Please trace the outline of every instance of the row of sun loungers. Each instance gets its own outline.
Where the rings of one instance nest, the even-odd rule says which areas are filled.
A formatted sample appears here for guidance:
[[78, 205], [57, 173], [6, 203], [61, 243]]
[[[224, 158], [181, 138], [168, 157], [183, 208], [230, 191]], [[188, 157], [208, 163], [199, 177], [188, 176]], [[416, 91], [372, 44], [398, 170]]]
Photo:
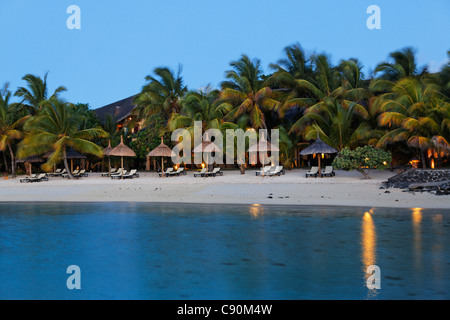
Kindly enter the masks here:
[[67, 171], [64, 169], [56, 169], [56, 171], [52, 173], [48, 173], [48, 176], [52, 177], [56, 177], [61, 176], [64, 174], [67, 174]]
[[[325, 170], [321, 172], [321, 176], [327, 176], [331, 177], [335, 175], [335, 173], [332, 166], [326, 166]], [[318, 167], [312, 166], [314, 167], [311, 167], [310, 171], [306, 173], [305, 177], [307, 178], [310, 176], [314, 176], [316, 179], [319, 174], [319, 167]]]
[[39, 174], [35, 174], [28, 177], [22, 178], [20, 179], [20, 183], [26, 182], [29, 183], [35, 182], [48, 181], [48, 177], [47, 174], [43, 173]]
[[268, 176], [272, 176], [276, 175], [280, 176], [282, 173], [284, 176], [285, 172], [282, 166], [266, 166], [262, 168], [261, 169], [261, 170], [255, 172], [255, 175]]
[[127, 170], [124, 170], [122, 175], [122, 171], [120, 168], [117, 173], [111, 174], [111, 179], [128, 179], [139, 178], [139, 174], [138, 174], [136, 169], [133, 169], [128, 172]]
[[[20, 179], [20, 182], [35, 182], [48, 181], [48, 176], [56, 177], [60, 176], [64, 178], [68, 177], [68, 174], [65, 169], [58, 169], [53, 173], [45, 174], [37, 174]], [[128, 179], [139, 178], [136, 168], [130, 171], [124, 170], [122, 175], [122, 168], [118, 169], [113, 169], [108, 173], [102, 173], [101, 177], [109, 176], [113, 179]], [[255, 172], [255, 175], [268, 176], [278, 176], [286, 174], [282, 166], [266, 166]], [[194, 173], [194, 177], [207, 177], [212, 176], [214, 177], [218, 175], [222, 176], [223, 172], [218, 167], [209, 172], [204, 167], [201, 171]], [[184, 168], [180, 167], [175, 172], [173, 168], [169, 168], [164, 172], [164, 177], [186, 175]], [[313, 176], [317, 178], [319, 174], [319, 168], [314, 166], [305, 174], [306, 178]], [[325, 170], [321, 172], [321, 176], [327, 176], [331, 177], [335, 175], [335, 173], [332, 166], [326, 166]], [[72, 175], [76, 178], [87, 177], [88, 175], [85, 170], [75, 170]], [[161, 173], [159, 174], [160, 178], [163, 174]]]
[[[185, 173], [184, 168], [180, 167], [176, 171], [172, 171], [174, 170], [173, 168], [169, 168], [164, 172], [164, 176], [166, 177], [175, 176], [186, 175], [186, 171]], [[162, 177], [162, 173], [160, 173], [159, 176]]]
[[[86, 170], [74, 170], [74, 172], [72, 174], [73, 177], [76, 178], [84, 177], [88, 177], [88, 173], [87, 175]], [[68, 178], [69, 176], [70, 175], [66, 172], [64, 173], [63, 173], [60, 175], [64, 178]]]
[[194, 173], [194, 177], [205, 177], [212, 176], [214, 177], [218, 175], [222, 176], [223, 174], [223, 172], [219, 171], [222, 169], [218, 168], [214, 168], [212, 171], [208, 172], [206, 168], [203, 168], [200, 172], [196, 173]]

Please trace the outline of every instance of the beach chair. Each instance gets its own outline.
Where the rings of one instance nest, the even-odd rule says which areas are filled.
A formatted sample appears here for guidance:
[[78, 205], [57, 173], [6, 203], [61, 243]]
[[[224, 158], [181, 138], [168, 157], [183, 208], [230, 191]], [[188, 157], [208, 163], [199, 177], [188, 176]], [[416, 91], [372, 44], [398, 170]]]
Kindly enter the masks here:
[[222, 177], [223, 173], [224, 172], [221, 172], [219, 167], [215, 168], [214, 167], [213, 171], [209, 172], [205, 172], [204, 175], [207, 176], [213, 176], [215, 177], [217, 175], [221, 175]]
[[31, 178], [30, 177], [29, 182], [35, 182], [48, 181], [48, 177], [47, 179], [45, 172], [44, 174], [40, 174], [36, 177], [35, 178]]
[[62, 169], [59, 169], [55, 171], [56, 172], [51, 175], [55, 177], [62, 176], [63, 174], [67, 174], [67, 173], [66, 169], [60, 170]]
[[[67, 172], [66, 171], [62, 174], [60, 175], [64, 178], [67, 178], [69, 176]], [[78, 168], [77, 170], [74, 170], [72, 174], [74, 176], [76, 176], [79, 172]]]
[[87, 175], [86, 170], [81, 170], [77, 173], [74, 173], [73, 176], [77, 178], [84, 177], [88, 177], [88, 173]]
[[266, 166], [262, 168], [261, 169], [260, 171], [256, 171], [255, 174], [256, 176], [260, 175], [264, 175], [268, 172], [269, 172], [272, 167], [270, 166]]
[[62, 173], [62, 169], [56, 169], [55, 172], [48, 173], [49, 176], [55, 177], [55, 176], [60, 174]]
[[102, 177], [108, 177], [112, 174], [115, 174], [116, 173], [118, 169], [114, 168], [112, 168], [111, 167], [110, 172], [104, 173], [101, 174]]
[[130, 175], [130, 173], [134, 170], [128, 171], [125, 169], [123, 170], [123, 174], [122, 176], [122, 171], [120, 168], [117, 173], [111, 175], [111, 179], [121, 179], [123, 175], [125, 178], [125, 176]]
[[202, 169], [202, 170], [197, 173], [194, 173], [194, 177], [198, 177], [199, 176], [204, 177], [207, 169], [205, 168]]
[[[131, 169], [129, 173], [124, 175], [123, 178], [124, 179], [128, 179], [139, 178], [139, 174], [137, 174], [137, 170], [135, 169]], [[120, 179], [121, 177], [122, 176], [117, 176], [114, 178], [116, 178]]]
[[284, 170], [283, 171], [283, 166], [276, 166], [275, 169], [276, 170], [270, 171], [266, 174], [269, 176], [273, 176], [276, 175], [280, 176]]
[[331, 177], [335, 175], [335, 171], [334, 173], [333, 168], [332, 166], [326, 166], [325, 170], [320, 174], [323, 176], [329, 176]]
[[[165, 172], [164, 173], [165, 177], [168, 177], [173, 170], [173, 168], [167, 168]], [[162, 177], [163, 173], [159, 173], [159, 176]]]
[[170, 176], [176, 176], [174, 175], [178, 176], [182, 174], [186, 175], [186, 172], [184, 172], [184, 168], [181, 167], [176, 170], [178, 171], [173, 171], [168, 174]]
[[312, 166], [309, 172], [306, 172], [305, 178], [306, 176], [306, 178], [310, 176], [313, 176], [317, 178], [318, 172], [319, 167], [317, 167], [313, 166], [313, 168]]
[[24, 177], [26, 178], [22, 178], [20, 179], [20, 183], [26, 182], [30, 182], [30, 179], [35, 178], [39, 177], [38, 176], [38, 174], [33, 174], [29, 176]]
[[[122, 174], [122, 170], [123, 169], [119, 168], [116, 173], [112, 174], [111, 173], [111, 177], [116, 176], [121, 176]], [[124, 176], [126, 174], [127, 172], [127, 171], [125, 168], [123, 171]]]

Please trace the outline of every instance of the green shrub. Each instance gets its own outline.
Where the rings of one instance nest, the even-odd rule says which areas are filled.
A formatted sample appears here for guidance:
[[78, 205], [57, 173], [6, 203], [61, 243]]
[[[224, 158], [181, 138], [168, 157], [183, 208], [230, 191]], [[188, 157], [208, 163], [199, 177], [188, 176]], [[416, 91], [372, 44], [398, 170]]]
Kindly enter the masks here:
[[356, 170], [363, 174], [364, 178], [368, 179], [372, 178], [368, 174], [371, 169], [377, 169], [382, 170], [388, 168], [392, 160], [392, 156], [390, 152], [375, 148], [371, 146], [366, 146], [362, 147], [359, 147], [354, 150], [351, 150], [347, 147], [341, 150], [337, 157], [333, 160], [332, 166], [337, 169], [350, 170]]

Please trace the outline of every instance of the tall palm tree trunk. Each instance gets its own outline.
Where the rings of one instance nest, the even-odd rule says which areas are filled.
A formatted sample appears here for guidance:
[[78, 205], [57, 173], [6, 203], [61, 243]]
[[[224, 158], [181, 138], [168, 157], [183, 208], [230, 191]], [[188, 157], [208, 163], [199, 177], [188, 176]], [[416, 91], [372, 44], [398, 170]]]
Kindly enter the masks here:
[[11, 160], [11, 168], [12, 176], [14, 179], [15, 175], [15, 163], [14, 154], [11, 146], [8, 142], [7, 144], [8, 148], [10, 152]]
[[425, 154], [423, 149], [421, 149], [421, 153], [422, 167], [424, 169], [426, 169], [426, 163]]
[[3, 157], [5, 168], [5, 172], [8, 172], [9, 170], [8, 161], [7, 163], [6, 154], [3, 150], [2, 155], [3, 153]]
[[63, 154], [64, 164], [66, 171], [68, 174], [69, 179], [73, 179], [73, 176], [71, 170], [70, 170], [68, 161], [67, 156], [66, 149], [64, 146]]

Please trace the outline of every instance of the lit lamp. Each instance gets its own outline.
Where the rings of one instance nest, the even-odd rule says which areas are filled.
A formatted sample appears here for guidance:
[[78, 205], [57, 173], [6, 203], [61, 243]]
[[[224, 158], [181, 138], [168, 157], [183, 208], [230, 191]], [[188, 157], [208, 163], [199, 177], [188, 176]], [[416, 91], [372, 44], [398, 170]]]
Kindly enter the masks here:
[[205, 164], [204, 161], [201, 165], [202, 169], [205, 168]]
[[175, 170], [178, 170], [178, 166], [177, 163], [174, 167]]
[[418, 168], [418, 165], [420, 161], [416, 159], [413, 159], [411, 160], [410, 161], [411, 166], [412, 164], [412, 168]]
[[323, 160], [324, 158], [324, 153], [321, 154], [322, 158]]

